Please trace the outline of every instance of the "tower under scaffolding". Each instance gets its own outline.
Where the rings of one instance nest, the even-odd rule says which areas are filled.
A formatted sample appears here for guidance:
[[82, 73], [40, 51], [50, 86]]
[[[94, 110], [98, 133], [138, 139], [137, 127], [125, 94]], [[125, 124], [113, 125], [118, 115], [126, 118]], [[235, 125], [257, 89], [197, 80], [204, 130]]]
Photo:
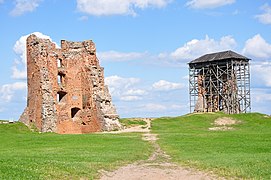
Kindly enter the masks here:
[[245, 113], [251, 111], [250, 95], [250, 77], [249, 58], [243, 56], [232, 51], [225, 51], [223, 52], [213, 53], [204, 55], [194, 60], [189, 63], [189, 82], [190, 104], [190, 112], [212, 112], [223, 111], [230, 114], [239, 113]]

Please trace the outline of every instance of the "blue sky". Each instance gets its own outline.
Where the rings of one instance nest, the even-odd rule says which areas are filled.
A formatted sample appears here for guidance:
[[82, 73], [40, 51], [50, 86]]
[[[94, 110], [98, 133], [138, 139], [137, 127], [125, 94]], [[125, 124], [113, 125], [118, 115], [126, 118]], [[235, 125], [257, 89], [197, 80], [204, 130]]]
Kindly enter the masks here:
[[121, 117], [145, 117], [178, 116], [189, 112], [188, 78], [188, 62], [204, 54], [231, 49], [252, 59], [251, 64], [251, 84], [252, 110], [264, 113], [271, 114], [271, 0], [250, 1], [240, 0], [135, 0], [71, 0], [67, 1], [59, 0], [0, 0], [0, 58], [1, 62], [0, 71], [0, 119], [18, 119], [26, 104], [26, 93], [25, 40], [28, 34], [35, 33], [41, 37], [46, 37], [59, 44], [62, 39], [74, 41], [81, 41], [91, 39], [96, 43], [98, 57], [102, 66], [105, 67], [105, 81], [109, 86], [114, 102]]

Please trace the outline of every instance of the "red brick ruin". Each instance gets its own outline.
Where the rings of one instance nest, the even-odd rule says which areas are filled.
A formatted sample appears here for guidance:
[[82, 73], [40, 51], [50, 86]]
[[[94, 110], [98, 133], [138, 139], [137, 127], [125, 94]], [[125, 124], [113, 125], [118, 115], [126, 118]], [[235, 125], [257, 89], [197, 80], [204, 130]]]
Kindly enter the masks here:
[[118, 121], [119, 117], [117, 114], [107, 87], [104, 83], [104, 69], [99, 65], [99, 61], [96, 56], [96, 51], [95, 44], [90, 40], [79, 42], [72, 42], [64, 40], [61, 41], [61, 49], [57, 48], [55, 44], [48, 39], [41, 39], [34, 35], [30, 35], [27, 39], [27, 75], [28, 89], [27, 106], [19, 120], [29, 126], [35, 126], [41, 132], [54, 132], [62, 134], [73, 134], [88, 133], [100, 131], [107, 131], [119, 129], [121, 126]]

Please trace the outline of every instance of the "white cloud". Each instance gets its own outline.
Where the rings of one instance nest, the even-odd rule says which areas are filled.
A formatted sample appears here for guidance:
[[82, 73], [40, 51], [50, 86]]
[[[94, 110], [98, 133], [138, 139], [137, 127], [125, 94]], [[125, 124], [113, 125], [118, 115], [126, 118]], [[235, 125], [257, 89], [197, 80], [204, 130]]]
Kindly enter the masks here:
[[237, 15], [243, 13], [239, 11], [241, 10], [236, 9], [236, 10], [232, 12], [232, 15]]
[[144, 57], [148, 53], [142, 53], [132, 52], [126, 53], [114, 51], [109, 51], [105, 52], [99, 52], [97, 55], [101, 61], [123, 61], [136, 60]]
[[21, 70], [20, 71], [16, 65], [15, 64], [12, 68], [12, 76], [10, 76], [14, 79], [26, 79], [27, 77], [27, 69], [25, 67]]
[[143, 9], [150, 7], [155, 7], [159, 8], [164, 7], [173, 0], [109, 0], [111, 1], [105, 0], [98, 0], [100, 1], [94, 0], [77, 0], [77, 9], [81, 12], [96, 16], [109, 15], [131, 15], [135, 16], [136, 14], [135, 10], [136, 8]]
[[26, 64], [26, 40], [29, 35], [34, 34], [38, 37], [40, 38], [49, 39], [51, 41], [53, 40], [50, 37], [39, 32], [34, 32], [29, 34], [28, 34], [21, 37], [19, 38], [21, 39], [17, 40], [13, 48], [14, 52], [19, 55], [20, 55], [20, 57], [24, 64], [25, 62]]
[[113, 97], [119, 99], [123, 101], [130, 101], [141, 100], [143, 95], [147, 94], [146, 90], [138, 89], [135, 87], [140, 81], [140, 79], [136, 78], [125, 78], [118, 76], [111, 76], [105, 78], [105, 84], [107, 84]]
[[271, 93], [270, 88], [253, 88], [251, 89], [252, 107], [252, 111], [254, 112], [258, 112], [263, 113], [270, 114], [270, 109], [271, 97]]
[[256, 35], [250, 39], [247, 40], [243, 49], [243, 54], [247, 55], [248, 56], [252, 56], [258, 58], [270, 58], [271, 56], [271, 44], [267, 43], [261, 36], [262, 35], [258, 34]]
[[160, 80], [160, 81], [154, 83], [152, 86], [154, 89], [155, 90], [163, 91], [167, 91], [181, 89], [185, 86], [184, 85], [180, 83], [176, 83], [170, 82], [164, 80]]
[[156, 112], [164, 111], [168, 108], [164, 105], [152, 103], [148, 103], [148, 104], [142, 106], [141, 108], [145, 111], [151, 111], [151, 112], [155, 111]]
[[115, 51], [99, 52], [97, 55], [101, 61], [112, 61], [119, 62], [123, 61], [140, 60], [146, 60], [143, 62], [147, 62], [153, 64], [161, 65], [161, 63], [164, 65], [172, 65], [177, 66], [177, 61], [182, 62], [186, 62], [194, 59], [207, 53], [211, 53], [215, 52], [220, 51], [230, 50], [235, 48], [237, 44], [234, 38], [230, 35], [221, 37], [219, 40], [217, 40], [210, 38], [206, 35], [205, 39], [193, 39], [184, 44], [183, 46], [178, 48], [174, 51], [169, 53], [164, 52], [157, 54], [150, 54], [147, 52], [121, 52]]
[[236, 1], [234, 0], [191, 0], [189, 1], [185, 4], [189, 7], [197, 9], [203, 9], [210, 8], [208, 9], [215, 8], [226, 5], [232, 4]]
[[31, 12], [35, 10], [39, 5], [42, 0], [16, 0], [15, 3], [15, 8], [9, 13], [13, 16], [19, 16], [27, 12]]
[[252, 89], [252, 97], [255, 103], [258, 103], [271, 101], [271, 94], [269, 93], [268, 92], [266, 89], [256, 88], [257, 89]]
[[[5, 108], [0, 108], [0, 112], [4, 112], [5, 110]], [[0, 1], [0, 3], [1, 3], [1, 2]]]
[[78, 19], [81, 21], [87, 21], [88, 20], [88, 16], [82, 16]]
[[141, 100], [142, 98], [143, 97], [135, 96], [123, 96], [119, 98], [121, 99], [119, 100], [126, 101], [132, 101]]
[[259, 22], [263, 23], [264, 24], [271, 24], [271, 5], [270, 7], [267, 3], [265, 4], [260, 8], [263, 10], [263, 13], [255, 16], [255, 18], [259, 20]]
[[[188, 107], [185, 105], [177, 104], [173, 104], [169, 105], [157, 103], [148, 103], [146, 104], [138, 107], [144, 112], [152, 112], [161, 113], [167, 115], [171, 114], [170, 113], [171, 112], [175, 112], [176, 114], [176, 110], [178, 111], [179, 109], [179, 112], [182, 108], [183, 109]], [[165, 113], [169, 113], [169, 114], [165, 114]]]
[[192, 60], [198, 57], [207, 53], [210, 53], [220, 51], [228, 50], [232, 49], [236, 46], [236, 42], [234, 38], [230, 36], [225, 36], [221, 38], [221, 39], [217, 41], [206, 36], [205, 39], [197, 40], [199, 39], [194, 39], [188, 42], [181, 47], [177, 49], [169, 55], [174, 59], [187, 61], [188, 60]]
[[126, 101], [134, 101], [143, 99], [142, 97], [147, 94], [147, 91], [140, 89], [127, 89], [129, 90], [125, 90], [122, 92], [122, 96], [120, 98], [121, 100]]
[[146, 91], [141, 89], [131, 89], [127, 91], [126, 90], [125, 95], [145, 95], [146, 93]]
[[[19, 40], [17, 40], [13, 48], [14, 52], [20, 57], [20, 61], [16, 60], [15, 61], [14, 65], [12, 68], [12, 78], [17, 79], [26, 79], [27, 75], [26, 66], [26, 40], [27, 38], [30, 34], [27, 34], [29, 35], [25, 35], [19, 38]], [[34, 33], [30, 33], [35, 35], [40, 38], [49, 39], [51, 42], [52, 40], [50, 37], [39, 32], [32, 32]], [[20, 66], [21, 68], [21, 69], [19, 68]]]
[[173, 104], [169, 107], [171, 108], [169, 109], [178, 110], [182, 109], [187, 108], [187, 105]]
[[267, 101], [271, 101], [271, 94], [255, 94], [255, 98], [254, 98], [257, 103], [264, 101], [267, 102]]
[[251, 66], [252, 76], [253, 84], [257, 86], [262, 86], [271, 87], [271, 62], [259, 62], [261, 63], [253, 64]]
[[188, 108], [186, 106], [182, 105], [186, 98], [182, 98], [182, 94], [186, 94], [186, 89], [183, 84], [179, 83], [170, 82], [163, 80], [158, 81], [154, 83], [148, 82], [144, 82], [143, 80], [136, 78], [126, 78], [118, 76], [111, 76], [106, 78], [105, 79], [105, 83], [108, 84], [113, 100], [121, 115], [123, 116], [148, 117], [159, 116], [176, 115], [187, 112]]
[[112, 89], [113, 87], [113, 89], [117, 88], [122, 89], [122, 88], [126, 89], [129, 88], [134, 85], [140, 82], [140, 79], [138, 78], [125, 78], [115, 75], [114, 76], [110, 76], [105, 78], [105, 84], [106, 84]]
[[189, 79], [189, 75], [186, 75], [182, 77], [182, 79], [188, 81]]
[[6, 102], [10, 102], [14, 95], [15, 91], [20, 90], [26, 90], [27, 86], [28, 85], [24, 82], [16, 82], [12, 84], [6, 84], [1, 86], [0, 89], [0, 100]]
[[237, 45], [236, 41], [232, 36], [228, 35], [229, 36], [224, 36], [217, 40], [209, 37], [207, 34], [204, 39], [193, 39], [187, 42], [182, 46], [178, 48], [172, 52], [164, 52], [156, 54], [151, 54], [147, 52], [126, 52], [126, 53], [114, 51], [100, 52], [98, 54], [99, 59], [102, 61], [115, 61], [115, 62], [119, 61], [144, 60], [144, 62], [161, 66], [162, 65], [170, 66], [175, 65], [173, 66], [179, 65], [184, 63], [182, 62], [187, 62], [199, 57], [205, 54], [210, 53], [235, 49]]

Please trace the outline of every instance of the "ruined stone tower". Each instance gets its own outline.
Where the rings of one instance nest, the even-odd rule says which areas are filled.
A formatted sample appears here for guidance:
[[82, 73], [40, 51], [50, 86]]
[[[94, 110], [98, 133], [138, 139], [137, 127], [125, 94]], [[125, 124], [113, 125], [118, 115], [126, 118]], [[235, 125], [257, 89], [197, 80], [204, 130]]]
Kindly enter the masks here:
[[73, 42], [62, 40], [60, 49], [48, 39], [41, 39], [34, 35], [30, 35], [27, 39], [27, 75], [28, 89], [27, 106], [19, 120], [30, 126], [35, 125], [39, 131], [43, 132], [70, 133], [86, 133], [119, 129], [120, 127], [117, 114], [107, 87], [104, 83], [104, 69], [100, 67], [99, 62], [96, 56], [96, 50], [95, 45], [91, 40], [80, 42]]

